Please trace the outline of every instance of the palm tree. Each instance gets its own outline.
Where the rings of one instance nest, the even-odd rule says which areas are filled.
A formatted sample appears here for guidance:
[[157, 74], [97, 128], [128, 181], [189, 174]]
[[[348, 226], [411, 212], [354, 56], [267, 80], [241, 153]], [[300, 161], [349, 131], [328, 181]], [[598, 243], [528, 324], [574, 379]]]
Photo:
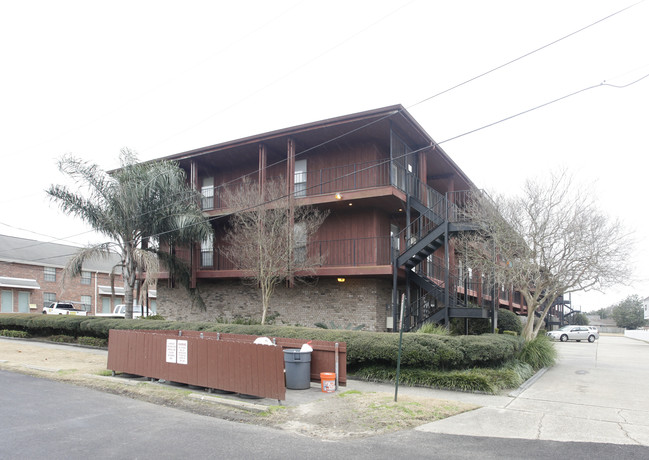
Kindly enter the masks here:
[[[209, 222], [203, 215], [199, 206], [199, 193], [188, 186], [184, 172], [175, 162], [163, 161], [139, 163], [135, 154], [127, 149], [121, 149], [120, 168], [109, 173], [92, 164], [71, 156], [64, 156], [58, 163], [59, 170], [80, 184], [80, 189], [75, 192], [65, 186], [53, 185], [46, 191], [65, 213], [79, 217], [99, 233], [108, 237], [111, 241], [82, 248], [67, 264], [66, 273], [73, 276], [80, 275], [84, 261], [96, 257], [106, 257], [110, 254], [119, 254], [120, 262], [115, 268], [121, 268], [125, 292], [126, 318], [132, 318], [134, 288], [146, 294], [150, 285], [154, 284], [159, 271], [161, 258], [176, 274], [183, 264], [159, 249], [185, 245], [208, 238], [212, 235], [212, 228]], [[140, 287], [138, 279], [145, 275], [144, 281]], [[80, 193], [81, 187], [85, 188], [85, 193]]]

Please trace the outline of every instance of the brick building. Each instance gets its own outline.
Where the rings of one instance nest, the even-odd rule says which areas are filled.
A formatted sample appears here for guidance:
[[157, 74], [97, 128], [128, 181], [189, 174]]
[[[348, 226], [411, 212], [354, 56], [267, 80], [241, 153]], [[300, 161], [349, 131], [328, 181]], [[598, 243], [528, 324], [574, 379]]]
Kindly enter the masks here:
[[[121, 275], [115, 276], [115, 300], [111, 302], [110, 272], [120, 259], [116, 257], [89, 261], [84, 265], [81, 277], [63, 277], [64, 268], [68, 261], [79, 249], [78, 247], [55, 243], [41, 242], [29, 239], [0, 235], [0, 312], [5, 313], [17, 312], [26, 313], [40, 313], [43, 307], [55, 301], [71, 302], [79, 308], [87, 311], [92, 315], [99, 313], [111, 313], [114, 305], [123, 303], [123, 283]], [[150, 291], [150, 306], [155, 312], [155, 291]]]
[[413, 328], [425, 321], [448, 322], [450, 318], [489, 318], [499, 306], [522, 312], [521, 298], [507, 289], [488, 286], [480, 275], [456, 260], [452, 237], [460, 232], [474, 230], [469, 222], [463, 221], [462, 208], [476, 192], [475, 185], [402, 106], [397, 105], [280, 130], [173, 155], [165, 158], [176, 161], [186, 171], [192, 186], [203, 193], [202, 208], [211, 220], [215, 234], [214, 241], [199, 243], [185, 250], [184, 258], [192, 266], [192, 282], [205, 300], [206, 309], [192, 307], [186, 292], [169, 280], [158, 285], [158, 306], [162, 315], [171, 319], [212, 321], [219, 318], [260, 317], [260, 290], [243, 282], [244, 271], [234, 261], [225, 259], [221, 250], [227, 226], [227, 206], [222, 199], [225, 188], [239, 183], [245, 175], [260, 184], [280, 175], [287, 179], [287, 195], [293, 195], [297, 202], [325, 209], [329, 214], [313, 240], [306, 243], [306, 250], [324, 260], [307, 283], [279, 287], [272, 297], [269, 313], [280, 323], [310, 326], [317, 322], [332, 323], [339, 327], [358, 326], [377, 331], [392, 330], [399, 320], [399, 306], [404, 298], [406, 329]]

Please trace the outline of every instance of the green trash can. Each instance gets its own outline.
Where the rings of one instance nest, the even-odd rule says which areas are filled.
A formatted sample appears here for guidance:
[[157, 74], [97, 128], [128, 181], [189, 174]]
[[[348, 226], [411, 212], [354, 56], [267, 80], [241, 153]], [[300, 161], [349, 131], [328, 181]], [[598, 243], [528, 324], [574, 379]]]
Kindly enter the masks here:
[[311, 352], [303, 352], [299, 349], [283, 349], [284, 354], [286, 385], [286, 389], [295, 389], [297, 390], [310, 388], [310, 374]]

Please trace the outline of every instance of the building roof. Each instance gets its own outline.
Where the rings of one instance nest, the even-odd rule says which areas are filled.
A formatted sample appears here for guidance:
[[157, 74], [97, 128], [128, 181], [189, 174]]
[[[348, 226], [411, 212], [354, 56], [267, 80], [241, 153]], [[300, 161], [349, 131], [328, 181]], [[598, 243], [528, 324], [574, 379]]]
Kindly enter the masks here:
[[[48, 242], [44, 242], [28, 239], [15, 237], [4, 235], [0, 235], [0, 261], [33, 265], [57, 267], [63, 268], [74, 254], [75, 255], [81, 248], [76, 246]], [[115, 255], [108, 258], [98, 258], [87, 261], [83, 266], [84, 270], [110, 273], [112, 269], [120, 260], [118, 256]]]
[[429, 146], [428, 154], [433, 155], [437, 163], [437, 167], [454, 173], [462, 182], [465, 188], [471, 188], [475, 187], [472, 181], [433, 139], [402, 105], [398, 104], [390, 106], [299, 125], [229, 141], [171, 155], [161, 158], [165, 160], [183, 161], [207, 155], [219, 154], [223, 155], [226, 151], [235, 152], [233, 159], [240, 162], [242, 149], [260, 143], [276, 146], [279, 152], [287, 137], [296, 136], [308, 136], [315, 145], [323, 145], [331, 141], [361, 135], [372, 135], [388, 126], [396, 127], [399, 131], [407, 136], [412, 143], [411, 148], [423, 148]]

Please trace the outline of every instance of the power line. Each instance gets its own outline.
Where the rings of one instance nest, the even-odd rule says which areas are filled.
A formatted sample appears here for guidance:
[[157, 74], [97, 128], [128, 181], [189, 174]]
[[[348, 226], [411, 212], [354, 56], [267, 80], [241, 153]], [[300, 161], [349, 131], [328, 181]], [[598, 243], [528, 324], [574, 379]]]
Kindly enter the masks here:
[[[592, 27], [625, 11], [645, 1], [641, 0], [604, 17], [592, 23], [522, 55], [514, 59], [504, 63], [440, 92], [425, 98], [407, 107], [408, 109], [428, 101], [505, 67], [551, 46]], [[588, 90], [603, 85], [621, 88], [629, 86], [645, 78], [646, 76], [624, 86], [617, 86], [605, 83], [586, 88], [580, 90], [508, 117], [461, 134], [437, 143], [438, 144], [445, 143], [495, 125], [516, 117], [530, 112]], [[348, 135], [399, 113], [397, 110], [381, 118], [354, 129], [297, 153], [294, 157], [297, 157]], [[393, 14], [408, 5], [404, 5], [380, 19], [311, 60], [310, 62], [338, 47]], [[256, 171], [232, 180], [219, 186], [225, 186], [257, 172]], [[266, 167], [271, 167], [286, 162], [286, 159], [282, 159]], [[92, 232], [88, 231], [76, 236]]]
[[[561, 101], [587, 91], [605, 86], [610, 86], [616, 88], [626, 88], [643, 80], [649, 76], [649, 73], [625, 85], [613, 85], [603, 82], [596, 85], [589, 86], [544, 103], [510, 116], [452, 137], [436, 143], [438, 145], [449, 142], [484, 129], [488, 128], [520, 116]], [[433, 145], [429, 145], [412, 151], [410, 151], [396, 157], [389, 158], [375, 164], [350, 173], [345, 174], [329, 181], [310, 187], [307, 186], [307, 190], [311, 188], [318, 187], [326, 185], [364, 171], [381, 166], [390, 162], [396, 160], [409, 156], [434, 147]], [[249, 211], [258, 207], [267, 205], [277, 201], [285, 199], [296, 193], [292, 192], [274, 199], [265, 201], [261, 203], [236, 211], [241, 212]], [[231, 216], [235, 212], [231, 212], [222, 215], [209, 217], [210, 222]], [[400, 111], [396, 111], [385, 117], [392, 116]], [[161, 233], [155, 236], [161, 236], [172, 231]]]
[[426, 98], [423, 99], [407, 107], [409, 109], [423, 103], [449, 92], [471, 82], [494, 72], [521, 60], [562, 41], [588, 29], [621, 13], [645, 1], [646, 0], [640, 0], [640, 1], [621, 9], [583, 27], [548, 43], [542, 46], [504, 63], [485, 72], [481, 73], [462, 82]]

